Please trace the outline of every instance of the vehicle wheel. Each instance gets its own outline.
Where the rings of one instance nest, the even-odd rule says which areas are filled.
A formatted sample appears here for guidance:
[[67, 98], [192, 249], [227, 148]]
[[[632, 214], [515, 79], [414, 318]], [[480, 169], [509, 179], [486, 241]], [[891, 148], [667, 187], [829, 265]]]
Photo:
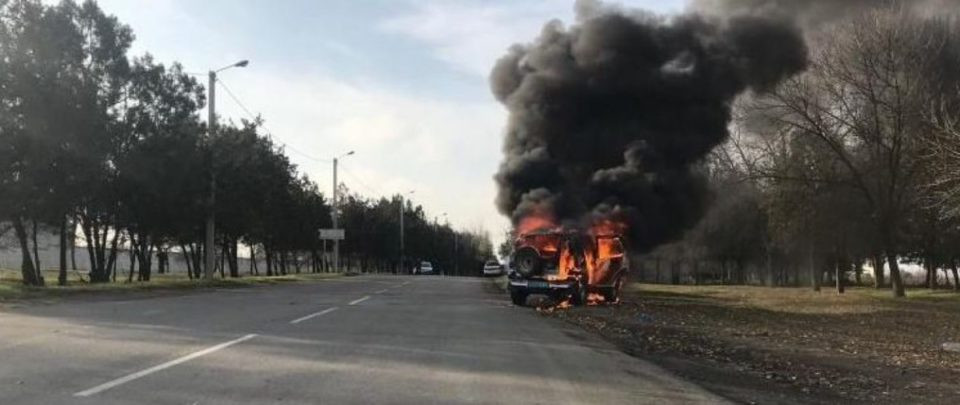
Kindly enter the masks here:
[[525, 292], [515, 290], [511, 290], [510, 294], [512, 303], [517, 306], [521, 307], [526, 305], [527, 295]]
[[525, 277], [528, 277], [540, 274], [543, 264], [538, 252], [534, 248], [526, 247], [516, 251], [514, 258], [514, 265], [516, 271]]
[[582, 280], [580, 280], [574, 290], [571, 297], [571, 303], [575, 306], [581, 306], [586, 305], [588, 297], [588, 289], [586, 283]]

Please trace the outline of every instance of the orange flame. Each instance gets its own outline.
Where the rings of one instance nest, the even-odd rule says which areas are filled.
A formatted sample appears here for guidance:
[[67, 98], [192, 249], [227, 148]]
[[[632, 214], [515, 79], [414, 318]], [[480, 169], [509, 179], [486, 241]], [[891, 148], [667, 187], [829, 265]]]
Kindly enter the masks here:
[[516, 227], [517, 235], [521, 235], [530, 233], [536, 231], [548, 230], [558, 228], [558, 226], [551, 216], [540, 212], [536, 212], [521, 219]]
[[626, 224], [609, 219], [602, 219], [594, 222], [590, 229], [590, 233], [595, 236], [614, 236], [623, 235], [627, 228]]
[[601, 294], [595, 293], [589, 293], [587, 299], [587, 305], [594, 306], [602, 304], [606, 301], [605, 297]]

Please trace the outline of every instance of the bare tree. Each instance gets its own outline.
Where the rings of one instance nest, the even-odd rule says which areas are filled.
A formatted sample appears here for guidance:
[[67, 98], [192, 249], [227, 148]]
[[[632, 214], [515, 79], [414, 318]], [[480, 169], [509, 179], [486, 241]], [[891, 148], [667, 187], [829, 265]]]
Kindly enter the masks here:
[[[943, 49], [950, 40], [952, 24], [944, 21], [923, 19], [897, 9], [881, 9], [839, 24], [825, 33], [825, 37], [817, 41], [810, 69], [803, 75], [790, 79], [770, 95], [759, 98], [751, 104], [751, 118], [758, 121], [761, 128], [776, 129], [763, 135], [801, 140], [806, 147], [815, 147], [820, 160], [830, 165], [828, 171], [801, 170], [780, 179], [809, 185], [828, 184], [841, 188], [846, 198], [854, 198], [863, 202], [874, 236], [875, 249], [883, 251], [889, 264], [894, 296], [904, 296], [904, 288], [898, 264], [905, 242], [901, 236], [908, 217], [917, 207], [923, 161], [922, 153], [925, 135], [929, 130], [923, 110], [938, 93], [930, 78], [947, 66], [943, 62]], [[795, 143], [786, 143], [787, 147], [796, 147]]]

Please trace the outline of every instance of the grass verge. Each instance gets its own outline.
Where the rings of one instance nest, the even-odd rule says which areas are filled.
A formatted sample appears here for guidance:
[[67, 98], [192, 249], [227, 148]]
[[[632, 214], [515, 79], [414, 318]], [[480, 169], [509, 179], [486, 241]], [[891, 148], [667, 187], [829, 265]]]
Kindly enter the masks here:
[[66, 297], [85, 294], [128, 293], [137, 293], [157, 291], [182, 291], [218, 288], [240, 288], [285, 283], [318, 281], [341, 277], [343, 275], [325, 273], [317, 274], [307, 273], [268, 277], [264, 276], [245, 276], [238, 278], [216, 279], [211, 282], [191, 280], [184, 274], [155, 274], [149, 282], [128, 282], [124, 279], [114, 283], [93, 284], [82, 281], [78, 275], [72, 273], [66, 286], [56, 285], [57, 272], [43, 272], [48, 286], [40, 287], [31, 287], [23, 285], [19, 277], [19, 272], [0, 270], [0, 302], [5, 302]]

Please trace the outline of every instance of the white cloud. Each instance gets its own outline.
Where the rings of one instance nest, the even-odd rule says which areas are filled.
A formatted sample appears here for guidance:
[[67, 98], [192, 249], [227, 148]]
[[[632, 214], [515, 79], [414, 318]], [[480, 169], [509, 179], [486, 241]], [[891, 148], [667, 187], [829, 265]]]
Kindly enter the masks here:
[[384, 21], [379, 28], [390, 32], [403, 34], [424, 42], [433, 47], [437, 57], [464, 72], [486, 78], [493, 64], [514, 42], [532, 40], [545, 22], [544, 16], [562, 16], [570, 14], [571, 5], [561, 2], [519, 2], [512, 4], [459, 4], [450, 2], [434, 3], [418, 2], [411, 13], [398, 16]]
[[[546, 22], [555, 18], [570, 24], [573, 19], [574, 1], [547, 1], [536, 1], [464, 3], [448, 2], [413, 2], [411, 12], [388, 19], [381, 24], [379, 28], [389, 32], [403, 34], [424, 42], [433, 48], [437, 58], [464, 72], [486, 78], [495, 61], [513, 44], [529, 42], [535, 39]], [[612, 4], [623, 4], [628, 7], [639, 7], [661, 12], [676, 12], [682, 10], [686, 0], [630, 0], [626, 1], [611, 1]]]

